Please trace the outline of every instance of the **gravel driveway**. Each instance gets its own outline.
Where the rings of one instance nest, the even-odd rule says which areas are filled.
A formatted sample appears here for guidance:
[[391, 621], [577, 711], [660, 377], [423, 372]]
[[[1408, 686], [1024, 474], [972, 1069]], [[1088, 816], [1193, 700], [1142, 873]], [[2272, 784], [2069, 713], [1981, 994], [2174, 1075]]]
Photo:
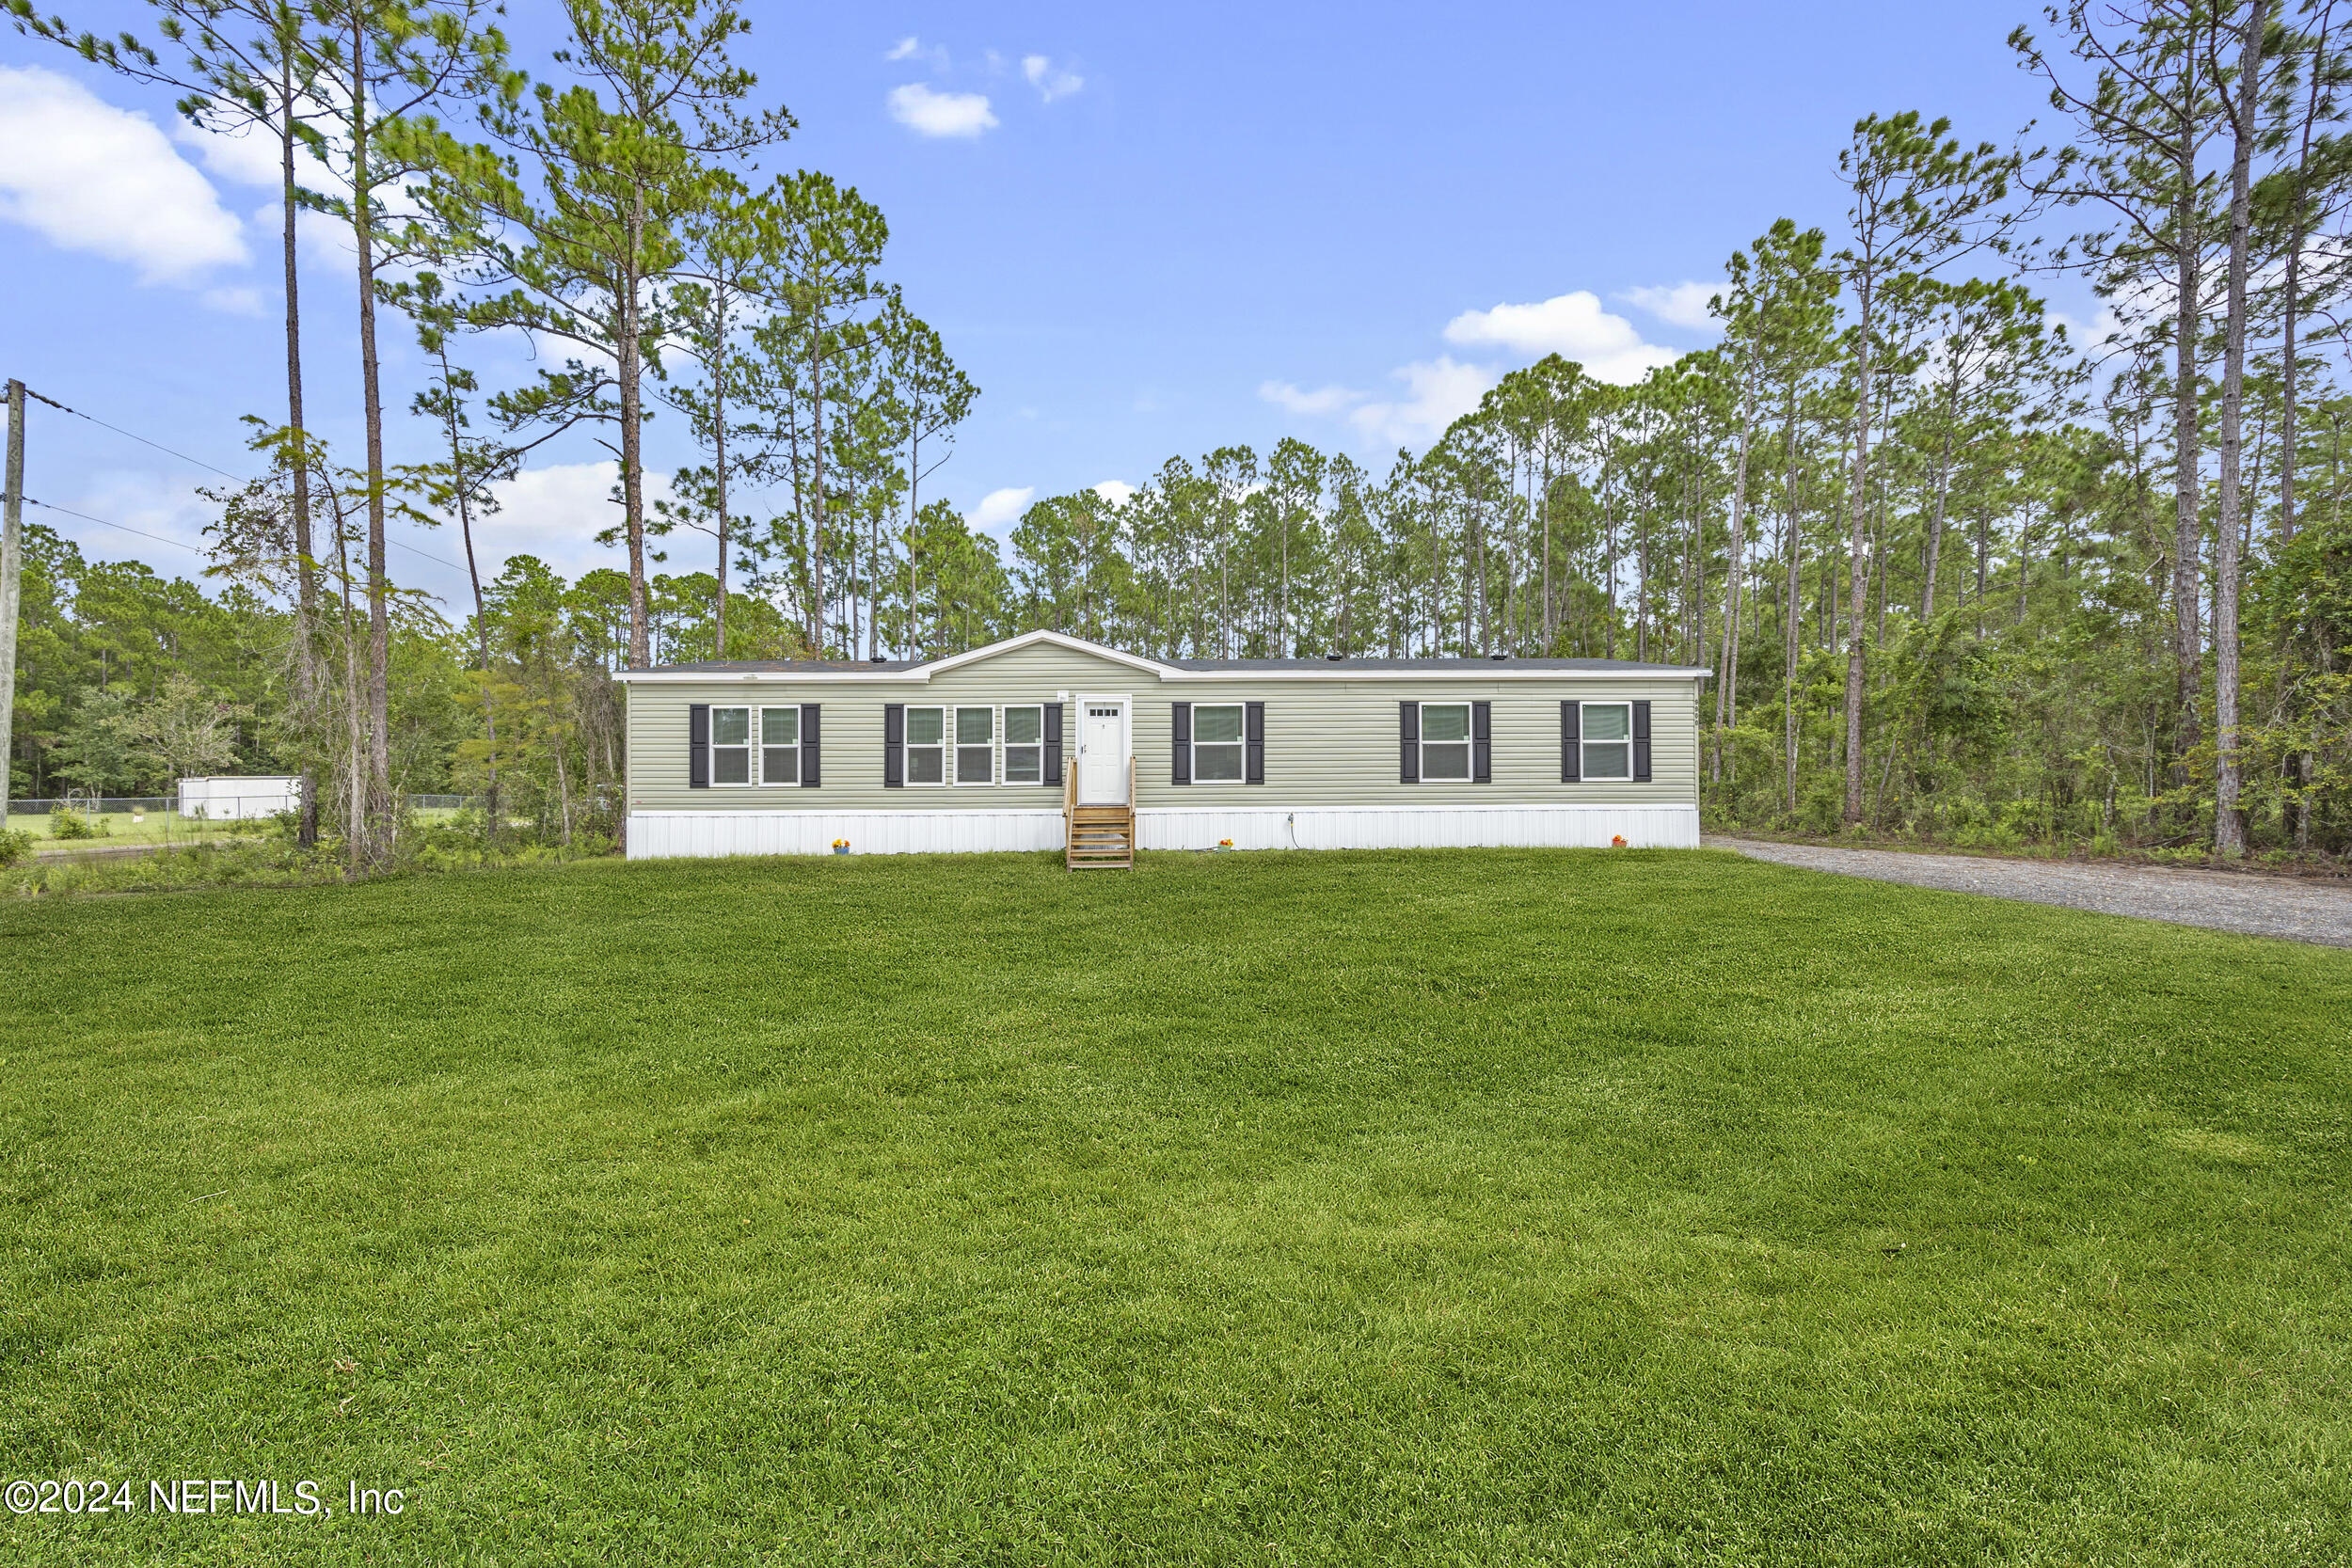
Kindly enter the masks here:
[[2352, 947], [2352, 886], [2280, 877], [2183, 869], [2000, 859], [1754, 841], [1709, 835], [1704, 844], [1776, 863], [1864, 878], [2344, 947]]

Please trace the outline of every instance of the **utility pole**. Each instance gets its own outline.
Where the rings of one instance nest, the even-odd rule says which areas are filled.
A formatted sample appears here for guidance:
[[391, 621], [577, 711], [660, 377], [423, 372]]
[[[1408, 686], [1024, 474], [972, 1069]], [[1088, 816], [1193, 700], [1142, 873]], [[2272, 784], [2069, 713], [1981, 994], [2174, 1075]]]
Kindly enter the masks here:
[[11, 784], [12, 728], [20, 593], [22, 515], [24, 497], [24, 433], [26, 388], [21, 380], [11, 378], [7, 384], [8, 421], [5, 481], [5, 517], [0, 522], [0, 829], [5, 829], [6, 806]]

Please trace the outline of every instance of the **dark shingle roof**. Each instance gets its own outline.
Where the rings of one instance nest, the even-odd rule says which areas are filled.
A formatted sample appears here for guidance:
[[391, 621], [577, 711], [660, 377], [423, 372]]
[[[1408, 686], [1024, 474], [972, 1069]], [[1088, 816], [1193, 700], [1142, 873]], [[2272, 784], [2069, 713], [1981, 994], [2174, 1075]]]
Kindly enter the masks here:
[[[1154, 662], [1191, 672], [1247, 673], [1314, 671], [1418, 671], [1461, 673], [1490, 669], [1541, 670], [1566, 673], [1680, 673], [1682, 666], [1602, 658], [1456, 657], [1237, 658], [1233, 659], [1154, 658]], [[713, 660], [624, 668], [623, 673], [673, 673], [756, 674], [891, 673], [915, 669], [937, 660], [871, 660], [786, 659], [782, 660]]]
[[1312, 670], [1383, 670], [1465, 673], [1470, 671], [1501, 668], [1553, 670], [1563, 672], [1665, 672], [1681, 667], [1621, 660], [1589, 658], [1457, 657], [1400, 657], [1175, 659], [1162, 661], [1178, 668], [1199, 672], [1266, 673]]
[[927, 661], [893, 660], [783, 659], [779, 660], [714, 660], [623, 667], [622, 673], [705, 673], [718, 674], [855, 673], [885, 673], [908, 670]]

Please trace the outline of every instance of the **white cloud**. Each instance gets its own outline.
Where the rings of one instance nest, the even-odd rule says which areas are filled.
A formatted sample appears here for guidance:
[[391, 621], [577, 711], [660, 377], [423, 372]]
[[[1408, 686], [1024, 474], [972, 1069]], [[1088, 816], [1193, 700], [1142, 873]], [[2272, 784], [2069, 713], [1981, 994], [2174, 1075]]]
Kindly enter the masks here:
[[227, 313], [258, 317], [263, 314], [263, 298], [260, 291], [251, 287], [237, 286], [208, 289], [199, 297], [207, 307]]
[[989, 493], [965, 516], [966, 524], [981, 531], [990, 531], [1018, 520], [1037, 492], [1033, 486], [999, 488]]
[[[277, 139], [249, 126], [234, 134], [205, 130], [182, 118], [174, 119], [170, 132], [173, 141], [194, 151], [206, 169], [215, 176], [242, 183], [275, 188], [281, 184], [280, 149]], [[318, 166], [316, 160], [304, 155], [297, 160], [297, 177], [317, 184]]]
[[999, 124], [985, 95], [975, 93], [940, 92], [919, 82], [892, 89], [886, 101], [893, 119], [922, 135], [933, 137], [976, 137]]
[[34, 230], [56, 245], [132, 264], [144, 283], [191, 283], [213, 267], [244, 263], [249, 259], [238, 219], [221, 205], [210, 184], [149, 118], [110, 105], [70, 79], [39, 68], [0, 67], [0, 145], [9, 150], [0, 161], [0, 217]]
[[1123, 504], [1136, 493], [1136, 487], [1122, 481], [1112, 479], [1099, 483], [1091, 487], [1093, 493], [1114, 505]]
[[1435, 361], [1412, 363], [1391, 373], [1406, 383], [1408, 396], [1398, 402], [1368, 401], [1348, 411], [1349, 420], [1372, 442], [1381, 449], [1436, 440], [1454, 420], [1475, 410], [1482, 396], [1499, 378], [1486, 367], [1456, 362], [1442, 355]]
[[1338, 413], [1362, 401], [1364, 394], [1346, 388], [1332, 386], [1308, 390], [1287, 382], [1269, 380], [1261, 384], [1259, 394], [1262, 399], [1295, 414], [1310, 416], [1325, 416]]
[[1445, 340], [1457, 345], [1499, 346], [1531, 357], [1555, 353], [1579, 363], [1596, 379], [1620, 385], [1634, 383], [1651, 369], [1672, 363], [1680, 356], [1673, 349], [1646, 343], [1629, 322], [1603, 309], [1597, 297], [1588, 291], [1577, 291], [1534, 304], [1499, 304], [1491, 309], [1464, 311], [1446, 325]]
[[1267, 381], [1259, 388], [1261, 398], [1295, 414], [1311, 417], [1344, 417], [1373, 450], [1434, 442], [1455, 420], [1475, 410], [1481, 398], [1499, 379], [1489, 367], [1457, 362], [1446, 355], [1433, 361], [1413, 362], [1392, 372], [1392, 378], [1406, 383], [1406, 396], [1394, 400], [1376, 399], [1368, 393], [1335, 385], [1306, 391], [1287, 382]]
[[1056, 69], [1046, 55], [1029, 55], [1023, 57], [1022, 66], [1025, 77], [1047, 103], [1078, 92], [1084, 85], [1084, 78], [1066, 68]]
[[[617, 462], [608, 460], [529, 467], [492, 487], [499, 509], [474, 520], [476, 550], [485, 578], [497, 575], [509, 556], [531, 553], [569, 578], [596, 566], [626, 567], [623, 548], [597, 545], [595, 534], [624, 520], [621, 508], [610, 499], [619, 474]], [[710, 570], [716, 548], [700, 534], [682, 531], [650, 546], [672, 556], [661, 571]], [[420, 547], [454, 561], [462, 561], [462, 546], [454, 529], [445, 527], [425, 537]], [[645, 502], [672, 499], [669, 475], [648, 470], [645, 475]]]
[[2137, 280], [2101, 298], [2096, 313], [2087, 322], [2069, 312], [2050, 309], [2045, 317], [2052, 325], [2063, 327], [2074, 349], [2095, 358], [2111, 355], [2157, 325], [2169, 324], [2174, 315], [2175, 291], [2161, 276]]
[[1728, 285], [1722, 281], [1688, 281], [1663, 286], [1644, 286], [1628, 289], [1615, 296], [1668, 325], [1691, 330], [1712, 332], [1720, 330], [1720, 325], [1709, 309], [1709, 298], [1727, 291]]
[[[1405, 384], [1404, 395], [1387, 397], [1335, 383], [1308, 388], [1280, 379], [1263, 381], [1258, 389], [1261, 399], [1300, 418], [1347, 420], [1371, 451], [1434, 442], [1456, 420], [1474, 411], [1485, 394], [1500, 381], [1503, 366], [1439, 356], [1401, 366], [1391, 377]], [[1593, 293], [1580, 290], [1532, 305], [1499, 304], [1491, 309], [1465, 311], [1447, 324], [1442, 334], [1451, 344], [1501, 348], [1527, 360], [1555, 352], [1582, 365], [1594, 378], [1620, 385], [1635, 382], [1655, 367], [1671, 364], [1680, 356], [1677, 351], [1645, 342], [1629, 321], [1605, 311]], [[1706, 284], [1685, 283], [1659, 293], [1665, 308], [1683, 309], [1692, 291], [1714, 292]]]
[[[144, 560], [165, 577], [192, 576], [201, 567], [200, 556], [209, 542], [201, 530], [218, 517], [219, 508], [195, 493], [198, 485], [217, 483], [226, 489], [231, 483], [208, 473], [183, 473], [174, 478], [162, 472], [106, 469], [87, 475], [72, 504], [74, 510], [121, 527], [103, 526], [45, 510], [32, 515], [78, 543], [95, 560]], [[173, 548], [141, 533], [175, 542], [186, 548]]]
[[914, 60], [925, 62], [937, 71], [946, 72], [950, 69], [950, 58], [946, 47], [936, 44], [926, 46], [913, 34], [902, 39], [886, 53], [883, 58], [891, 62], [901, 62]]

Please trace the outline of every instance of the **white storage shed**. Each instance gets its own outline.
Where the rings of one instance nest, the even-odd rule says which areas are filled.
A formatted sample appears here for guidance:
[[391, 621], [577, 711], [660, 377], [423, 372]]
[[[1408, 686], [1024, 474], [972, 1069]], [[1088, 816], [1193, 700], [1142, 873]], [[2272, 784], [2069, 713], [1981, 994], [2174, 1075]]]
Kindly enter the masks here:
[[280, 812], [298, 810], [301, 803], [301, 779], [297, 776], [206, 776], [182, 779], [179, 783], [179, 814], [184, 818], [232, 820], [262, 818]]

